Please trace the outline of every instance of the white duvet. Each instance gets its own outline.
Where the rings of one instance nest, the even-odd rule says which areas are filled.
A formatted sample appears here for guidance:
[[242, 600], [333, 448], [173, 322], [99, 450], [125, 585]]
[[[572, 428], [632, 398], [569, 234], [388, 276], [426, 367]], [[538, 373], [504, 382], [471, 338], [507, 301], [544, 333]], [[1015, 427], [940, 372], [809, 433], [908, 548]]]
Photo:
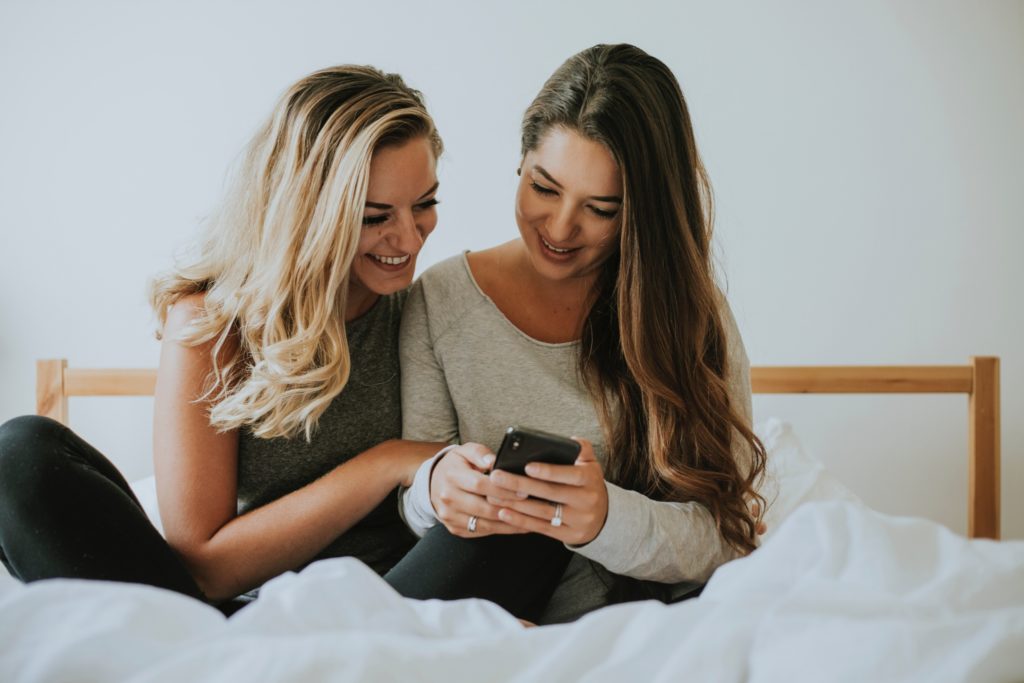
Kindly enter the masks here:
[[67, 580], [46, 581], [24, 586], [5, 576], [0, 581], [0, 681], [401, 681], [584, 680], [617, 681], [1024, 681], [1024, 542], [970, 541], [928, 521], [882, 515], [853, 500], [812, 501], [827, 485], [820, 476], [808, 477], [805, 466], [803, 487], [788, 487], [789, 503], [812, 499], [777, 525], [758, 552], [720, 568], [700, 598], [672, 606], [646, 602], [606, 608], [573, 624], [527, 629], [497, 607], [476, 599], [449, 603], [405, 600], [359, 561], [340, 559], [318, 562], [300, 573], [283, 575], [264, 586], [260, 599], [227, 620], [214, 609], [177, 594], [142, 586]]

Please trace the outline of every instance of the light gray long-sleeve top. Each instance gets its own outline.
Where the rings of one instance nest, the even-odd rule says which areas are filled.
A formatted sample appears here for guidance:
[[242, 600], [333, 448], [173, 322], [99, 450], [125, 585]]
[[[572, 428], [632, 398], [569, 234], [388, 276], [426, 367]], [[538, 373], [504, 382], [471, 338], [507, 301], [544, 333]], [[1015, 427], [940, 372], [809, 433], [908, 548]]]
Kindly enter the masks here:
[[[513, 424], [591, 440], [600, 463], [606, 458], [606, 446], [594, 404], [577, 371], [578, 342], [551, 344], [533, 339], [514, 326], [476, 284], [464, 253], [433, 266], [414, 284], [404, 310], [400, 339], [403, 433], [405, 439], [454, 443], [478, 442], [496, 451], [507, 427]], [[712, 515], [700, 504], [655, 501], [639, 493], [606, 482], [609, 506], [606, 523], [596, 538], [584, 546], [569, 546], [576, 553], [551, 601], [542, 623], [564, 622], [606, 604], [611, 581], [610, 572], [655, 582], [692, 584], [706, 581], [717, 567], [736, 556], [717, 531]], [[732, 403], [750, 420], [751, 404], [748, 360], [734, 319], [723, 296], [722, 317], [727, 336], [729, 383]], [[428, 496], [430, 463], [426, 463], [402, 501], [403, 515], [420, 536], [435, 520]]]

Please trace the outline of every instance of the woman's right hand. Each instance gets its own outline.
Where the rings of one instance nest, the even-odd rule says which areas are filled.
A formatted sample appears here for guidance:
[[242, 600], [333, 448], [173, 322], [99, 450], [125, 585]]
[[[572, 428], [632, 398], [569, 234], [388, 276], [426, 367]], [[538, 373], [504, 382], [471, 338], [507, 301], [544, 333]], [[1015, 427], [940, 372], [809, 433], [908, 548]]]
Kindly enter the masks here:
[[[487, 496], [503, 499], [514, 498], [517, 494], [494, 484], [488, 475], [496, 458], [491, 450], [481, 444], [467, 443], [450, 450], [435, 464], [430, 481], [430, 500], [438, 519], [453, 535], [465, 538], [480, 537], [495, 534], [519, 534], [528, 532], [500, 521], [498, 515], [499, 508], [487, 502]], [[476, 518], [475, 531], [469, 531], [471, 516]]]

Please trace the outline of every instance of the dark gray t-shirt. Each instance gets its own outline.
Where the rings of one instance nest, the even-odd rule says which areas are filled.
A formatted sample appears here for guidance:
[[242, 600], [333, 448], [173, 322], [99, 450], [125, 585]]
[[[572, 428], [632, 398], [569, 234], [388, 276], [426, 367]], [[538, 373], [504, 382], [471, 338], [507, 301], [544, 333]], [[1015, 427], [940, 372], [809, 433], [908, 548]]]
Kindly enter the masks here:
[[[407, 291], [388, 296], [382, 296], [366, 314], [347, 324], [351, 361], [351, 373], [348, 383], [323, 414], [310, 442], [303, 436], [265, 439], [256, 437], [247, 429], [241, 430], [238, 449], [238, 514], [260, 507], [321, 477], [343, 462], [384, 441], [401, 437], [400, 371], [397, 346], [400, 320]], [[343, 556], [355, 556], [382, 575], [404, 556], [416, 540], [397, 514], [396, 491], [392, 493], [363, 519], [327, 546], [315, 559]]]

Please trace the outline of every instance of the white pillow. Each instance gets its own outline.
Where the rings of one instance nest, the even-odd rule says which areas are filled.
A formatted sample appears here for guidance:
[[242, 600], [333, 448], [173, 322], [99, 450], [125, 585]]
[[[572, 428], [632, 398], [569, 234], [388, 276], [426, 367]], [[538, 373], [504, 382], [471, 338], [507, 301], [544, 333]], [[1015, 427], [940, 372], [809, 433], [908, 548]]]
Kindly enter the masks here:
[[159, 511], [157, 500], [155, 481], [155, 476], [151, 476], [131, 483], [132, 489], [150, 520], [163, 536], [164, 533]]
[[790, 424], [774, 416], [761, 422], [753, 428], [765, 447], [767, 454], [765, 478], [760, 490], [769, 505], [764, 518], [767, 528], [765, 538], [769, 537], [794, 510], [803, 503], [813, 501], [838, 500], [861, 502], [859, 498], [826, 469], [821, 461], [805, 452], [799, 440], [795, 435]]

